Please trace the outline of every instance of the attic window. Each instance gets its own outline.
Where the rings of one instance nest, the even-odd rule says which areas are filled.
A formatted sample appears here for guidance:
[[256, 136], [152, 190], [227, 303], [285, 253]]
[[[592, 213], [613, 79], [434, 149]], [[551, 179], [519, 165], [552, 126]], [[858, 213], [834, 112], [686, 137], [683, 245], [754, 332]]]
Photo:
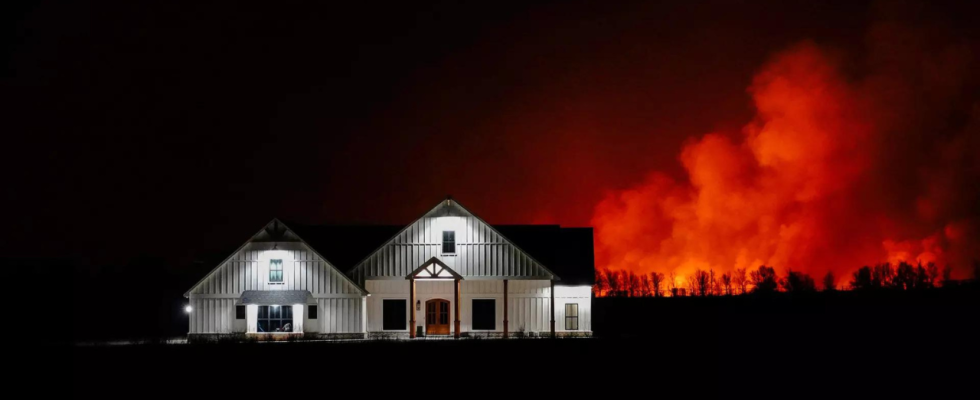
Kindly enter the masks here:
[[281, 259], [270, 259], [269, 276], [269, 283], [279, 283], [283, 282], [283, 267]]
[[442, 254], [455, 254], [456, 250], [455, 243], [455, 231], [443, 231], [442, 242]]

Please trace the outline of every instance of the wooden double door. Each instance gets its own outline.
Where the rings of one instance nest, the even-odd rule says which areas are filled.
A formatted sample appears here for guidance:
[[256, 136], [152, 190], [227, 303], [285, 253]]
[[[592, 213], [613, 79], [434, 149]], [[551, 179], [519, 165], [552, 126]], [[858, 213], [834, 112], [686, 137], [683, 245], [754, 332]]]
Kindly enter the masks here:
[[433, 299], [426, 301], [425, 306], [426, 335], [448, 335], [450, 332], [450, 301], [441, 299]]

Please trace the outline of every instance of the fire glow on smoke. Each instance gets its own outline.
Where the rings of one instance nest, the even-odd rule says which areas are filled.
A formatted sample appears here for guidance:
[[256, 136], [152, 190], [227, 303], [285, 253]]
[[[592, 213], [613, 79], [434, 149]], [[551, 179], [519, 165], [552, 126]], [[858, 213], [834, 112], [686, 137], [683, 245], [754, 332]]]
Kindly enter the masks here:
[[776, 55], [759, 70], [748, 89], [757, 113], [739, 134], [711, 133], [689, 140], [678, 155], [688, 177], [680, 181], [660, 172], [651, 172], [643, 182], [624, 190], [609, 192], [595, 208], [592, 224], [596, 230], [596, 267], [633, 270], [638, 273], [660, 272], [688, 276], [699, 269], [722, 273], [737, 268], [754, 269], [761, 265], [773, 266], [782, 274], [789, 268], [819, 277], [830, 270], [841, 279], [864, 265], [880, 262], [931, 262], [952, 267], [954, 277], [967, 277], [970, 263], [978, 257], [977, 205], [980, 180], [980, 102], [963, 93], [974, 78], [967, 49], [955, 46], [925, 49], [904, 43], [901, 31], [880, 27], [872, 31], [868, 71], [856, 78], [844, 72], [847, 59], [811, 43], [800, 44]]

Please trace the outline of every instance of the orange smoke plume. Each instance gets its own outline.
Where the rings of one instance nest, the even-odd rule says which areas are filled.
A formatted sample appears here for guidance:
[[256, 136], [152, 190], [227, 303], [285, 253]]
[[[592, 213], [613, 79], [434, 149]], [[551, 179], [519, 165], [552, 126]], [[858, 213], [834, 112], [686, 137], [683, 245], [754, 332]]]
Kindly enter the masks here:
[[[748, 90], [757, 111], [756, 118], [736, 134], [717, 132], [689, 140], [678, 156], [688, 176], [680, 181], [660, 172], [651, 172], [645, 181], [628, 189], [610, 192], [595, 208], [592, 223], [596, 230], [597, 266], [645, 273], [653, 271], [689, 276], [697, 269], [725, 272], [737, 268], [754, 269], [761, 265], [774, 266], [781, 274], [790, 269], [820, 276], [831, 270], [842, 282], [855, 270], [870, 263], [904, 261], [952, 265], [955, 276], [966, 277], [971, 261], [980, 257], [976, 220], [980, 171], [977, 158], [980, 153], [980, 106], [960, 108], [961, 88], [969, 87], [969, 60], [954, 46], [924, 50], [903, 45], [898, 31], [880, 27], [871, 34], [874, 48], [867, 62], [872, 72], [857, 78], [845, 75], [842, 58], [807, 42], [775, 56], [755, 77]], [[950, 126], [961, 114], [963, 123]]]

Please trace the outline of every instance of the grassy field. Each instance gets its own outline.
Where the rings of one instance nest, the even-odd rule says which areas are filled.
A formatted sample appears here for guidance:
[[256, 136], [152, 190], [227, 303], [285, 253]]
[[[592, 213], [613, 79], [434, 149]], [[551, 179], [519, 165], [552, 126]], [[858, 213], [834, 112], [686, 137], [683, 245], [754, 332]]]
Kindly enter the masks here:
[[654, 397], [677, 394], [690, 398], [742, 397], [764, 395], [793, 398], [821, 392], [851, 396], [865, 394], [878, 398], [884, 393], [937, 395], [975, 392], [978, 373], [976, 295], [975, 291], [864, 296], [851, 295], [765, 298], [596, 299], [596, 339], [461, 340], [413, 342], [397, 341], [172, 345], [72, 346], [72, 388], [75, 393], [124, 398], [136, 395], [196, 397], [276, 397], [301, 395], [336, 396], [343, 391], [348, 396], [478, 397], [497, 394], [520, 398], [542, 392], [550, 398], [613, 397]]

